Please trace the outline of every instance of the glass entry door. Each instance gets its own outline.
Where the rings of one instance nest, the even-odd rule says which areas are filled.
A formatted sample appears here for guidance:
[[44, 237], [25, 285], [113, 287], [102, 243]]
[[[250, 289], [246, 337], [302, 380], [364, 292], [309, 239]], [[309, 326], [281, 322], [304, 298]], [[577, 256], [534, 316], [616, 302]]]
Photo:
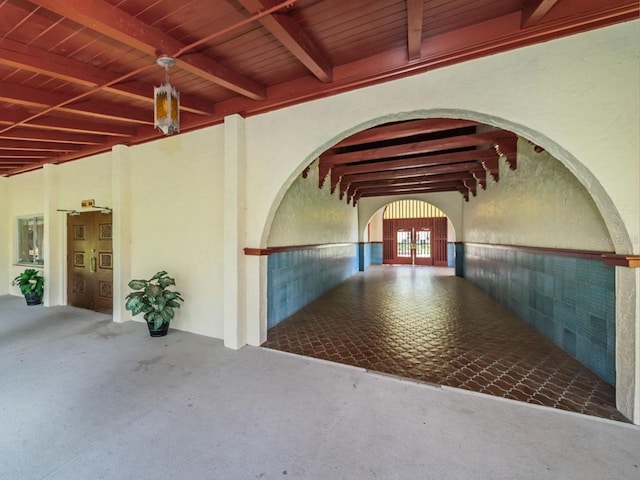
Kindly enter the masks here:
[[432, 265], [431, 246], [431, 230], [427, 228], [412, 227], [410, 228], [398, 228], [396, 231], [396, 250], [395, 255], [397, 263], [419, 265]]

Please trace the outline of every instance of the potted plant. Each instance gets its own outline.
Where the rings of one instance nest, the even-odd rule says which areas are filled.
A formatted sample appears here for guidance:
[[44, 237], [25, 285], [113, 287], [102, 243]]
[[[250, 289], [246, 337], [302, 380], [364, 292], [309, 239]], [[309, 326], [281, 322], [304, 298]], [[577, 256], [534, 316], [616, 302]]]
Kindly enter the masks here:
[[33, 268], [26, 269], [20, 274], [13, 279], [12, 284], [14, 286], [19, 286], [20, 289], [25, 298], [27, 305], [38, 305], [42, 303], [44, 280], [43, 276], [39, 275], [39, 271]]
[[143, 313], [151, 336], [156, 337], [165, 336], [168, 331], [169, 325], [175, 314], [174, 310], [181, 307], [179, 301], [184, 301], [178, 292], [169, 290], [167, 287], [175, 284], [174, 278], [168, 276], [167, 271], [160, 271], [148, 280], [132, 280], [127, 284], [133, 291], [126, 296], [125, 308], [132, 312], [133, 316]]

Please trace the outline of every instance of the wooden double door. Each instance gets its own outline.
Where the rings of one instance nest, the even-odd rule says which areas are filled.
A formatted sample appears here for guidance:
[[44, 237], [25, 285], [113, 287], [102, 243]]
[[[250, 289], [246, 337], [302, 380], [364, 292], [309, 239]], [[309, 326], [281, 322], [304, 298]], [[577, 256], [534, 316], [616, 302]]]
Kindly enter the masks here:
[[447, 266], [447, 217], [430, 217], [426, 218], [389, 219], [383, 220], [383, 263], [392, 264], [403, 264], [437, 266]]
[[113, 262], [112, 239], [112, 215], [99, 212], [85, 212], [75, 216], [68, 216], [67, 225], [67, 304], [74, 306], [111, 314], [113, 307]]

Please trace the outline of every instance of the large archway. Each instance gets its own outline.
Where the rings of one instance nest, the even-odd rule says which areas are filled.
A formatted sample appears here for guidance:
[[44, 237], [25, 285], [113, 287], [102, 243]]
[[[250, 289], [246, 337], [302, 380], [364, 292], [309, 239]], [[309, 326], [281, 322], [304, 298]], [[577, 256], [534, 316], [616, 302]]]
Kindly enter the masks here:
[[[571, 155], [549, 139], [526, 128], [501, 119], [471, 112], [450, 111], [414, 112], [397, 115], [380, 117], [359, 125], [337, 135], [329, 142], [315, 149], [302, 164], [301, 167], [314, 158], [326, 147], [344, 138], [350, 134], [368, 127], [381, 124], [390, 119], [397, 121], [398, 119], [427, 118], [434, 114], [448, 118], [464, 118], [483, 121], [488, 124], [510, 129], [524, 138], [531, 140], [551, 152], [556, 152], [557, 157], [587, 189], [606, 223], [610, 238], [616, 238], [615, 248], [618, 253], [632, 250], [631, 241], [611, 200], [593, 174]], [[626, 335], [626, 345], [618, 345], [616, 359], [623, 361], [618, 363], [619, 399], [627, 399], [620, 404], [628, 403], [630, 396], [633, 397], [634, 382], [632, 373], [635, 366], [629, 360], [629, 354], [633, 355], [635, 344], [633, 335]], [[625, 305], [622, 309], [618, 299], [616, 312], [616, 331], [633, 331], [634, 327], [633, 313]], [[618, 271], [615, 289], [619, 300], [621, 293], [627, 296], [635, 290], [635, 278], [626, 271]], [[272, 218], [277, 202], [273, 203], [270, 215]], [[263, 236], [269, 232], [270, 225], [266, 225]], [[359, 216], [359, 222], [368, 217], [364, 214]], [[280, 195], [287, 188], [283, 184]], [[375, 207], [366, 206], [370, 209]], [[455, 212], [452, 217], [456, 217]]]

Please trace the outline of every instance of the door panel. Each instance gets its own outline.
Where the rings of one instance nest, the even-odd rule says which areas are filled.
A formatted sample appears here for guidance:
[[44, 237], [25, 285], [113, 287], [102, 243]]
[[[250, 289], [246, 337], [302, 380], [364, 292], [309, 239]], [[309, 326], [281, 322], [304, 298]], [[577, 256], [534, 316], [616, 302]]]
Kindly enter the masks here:
[[69, 216], [67, 223], [67, 236], [68, 240], [67, 257], [68, 276], [67, 289], [67, 301], [69, 305], [104, 312], [112, 312], [112, 272], [113, 266], [111, 214], [105, 214], [98, 212], [86, 212], [76, 216]]
[[383, 263], [388, 264], [441, 265], [447, 266], [447, 219], [443, 217], [427, 218], [389, 219], [383, 220]]

